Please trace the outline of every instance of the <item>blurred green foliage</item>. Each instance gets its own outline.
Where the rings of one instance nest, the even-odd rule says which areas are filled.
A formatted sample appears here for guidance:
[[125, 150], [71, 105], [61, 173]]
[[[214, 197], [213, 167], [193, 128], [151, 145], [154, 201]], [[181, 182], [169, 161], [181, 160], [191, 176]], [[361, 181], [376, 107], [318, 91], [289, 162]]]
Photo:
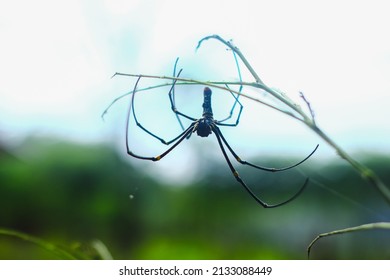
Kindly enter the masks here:
[[[341, 161], [326, 163], [310, 159], [303, 172], [312, 179], [310, 185], [301, 197], [289, 204], [276, 209], [264, 209], [255, 203], [234, 179], [224, 162], [212, 163], [213, 167], [203, 169], [202, 179], [185, 186], [172, 186], [150, 177], [140, 169], [133, 166], [115, 151], [104, 145], [86, 145], [39, 139], [30, 139], [13, 151], [14, 153], [0, 152], [0, 228], [16, 230], [39, 238], [74, 253], [79, 258], [102, 258], [93, 245], [94, 240], [99, 240], [106, 246], [115, 259], [305, 259], [307, 246], [316, 235], [323, 232], [370, 222], [385, 221], [389, 214], [389, 205], [345, 164]], [[386, 259], [390, 257], [390, 248], [382, 245], [389, 243], [390, 231], [369, 231], [322, 239], [312, 250], [312, 258], [329, 259]], [[280, 202], [293, 194], [304, 180], [304, 176], [296, 170], [278, 175], [243, 169], [242, 174], [267, 203]], [[0, 234], [0, 259], [58, 259], [58, 255], [35, 244], [15, 237]], [[366, 163], [382, 177], [385, 182], [390, 182], [389, 157], [366, 156]], [[272, 165], [273, 160], [267, 159], [268, 165]]]

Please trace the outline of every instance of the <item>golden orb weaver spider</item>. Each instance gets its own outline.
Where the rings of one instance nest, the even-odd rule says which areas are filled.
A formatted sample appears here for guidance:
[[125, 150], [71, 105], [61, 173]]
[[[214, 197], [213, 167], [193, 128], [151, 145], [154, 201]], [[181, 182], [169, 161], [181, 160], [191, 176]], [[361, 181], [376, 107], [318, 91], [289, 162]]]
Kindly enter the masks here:
[[[195, 131], [199, 137], [207, 137], [213, 133], [216, 137], [219, 146], [231, 172], [235, 178], [244, 188], [259, 204], [265, 208], [273, 208], [281, 206], [293, 200], [299, 196], [307, 186], [309, 179], [307, 178], [304, 183], [296, 193], [290, 198], [280, 203], [274, 204], [268, 204], [258, 197], [248, 186], [242, 179], [229, 158], [227, 149], [239, 164], [251, 166], [256, 169], [271, 172], [279, 172], [294, 168], [304, 162], [315, 153], [319, 145], [307, 156], [302, 160], [290, 166], [282, 168], [273, 168], [263, 167], [241, 159], [226, 140], [219, 127], [220, 126], [227, 126], [234, 127], [238, 125], [243, 107], [238, 98], [232, 91], [231, 93], [235, 100], [234, 104], [229, 116], [222, 120], [214, 120], [211, 102], [212, 91], [209, 87], [205, 87], [203, 93], [203, 113], [201, 118], [195, 118], [183, 113], [176, 108], [174, 90], [177, 80], [174, 80], [168, 94], [170, 101], [171, 109], [175, 114], [183, 130], [179, 135], [168, 141], [167, 141], [149, 130], [139, 122], [135, 110], [135, 100], [138, 84], [142, 76], [139, 75], [133, 90], [128, 109], [126, 123], [126, 148], [128, 155], [141, 160], [159, 161], [177, 147], [184, 139], [188, 139]], [[134, 153], [129, 146], [129, 124], [131, 115], [137, 126], [145, 132], [158, 140], [165, 145], [173, 145], [164, 152], [156, 156], [145, 156]], [[232, 123], [225, 123], [225, 121], [231, 118], [234, 107], [238, 104], [240, 107], [236, 121]], [[179, 117], [183, 117], [191, 121], [191, 124], [185, 129]], [[178, 78], [182, 70], [180, 70], [176, 77], [174, 69], [174, 77]], [[125, 74], [117, 73], [114, 75], [127, 75]], [[176, 59], [175, 68], [176, 69], [177, 60]]]

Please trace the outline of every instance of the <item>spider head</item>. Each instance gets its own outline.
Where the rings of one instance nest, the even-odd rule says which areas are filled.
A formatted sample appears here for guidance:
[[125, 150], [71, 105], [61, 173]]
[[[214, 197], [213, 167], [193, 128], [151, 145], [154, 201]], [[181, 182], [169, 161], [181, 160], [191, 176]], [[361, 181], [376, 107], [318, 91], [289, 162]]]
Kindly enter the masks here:
[[198, 121], [199, 122], [195, 125], [194, 129], [194, 133], [196, 131], [198, 136], [204, 137], [208, 137], [212, 132], [210, 120], [206, 118], [203, 118]]

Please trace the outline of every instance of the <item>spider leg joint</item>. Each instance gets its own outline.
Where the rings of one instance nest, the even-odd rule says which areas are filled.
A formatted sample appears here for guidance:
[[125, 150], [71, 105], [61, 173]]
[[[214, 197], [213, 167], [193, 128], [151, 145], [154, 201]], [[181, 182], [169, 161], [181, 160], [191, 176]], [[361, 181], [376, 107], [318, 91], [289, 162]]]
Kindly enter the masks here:
[[161, 158], [161, 156], [158, 156], [154, 158], [153, 161], [159, 161]]

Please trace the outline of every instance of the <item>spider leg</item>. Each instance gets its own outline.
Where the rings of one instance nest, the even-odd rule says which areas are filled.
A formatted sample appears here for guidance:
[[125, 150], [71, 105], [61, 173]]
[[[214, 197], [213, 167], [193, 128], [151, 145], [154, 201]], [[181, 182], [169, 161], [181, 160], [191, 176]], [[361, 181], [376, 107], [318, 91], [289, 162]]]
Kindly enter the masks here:
[[[240, 118], [241, 112], [243, 108], [243, 106], [238, 100], [240, 96], [238, 93], [237, 96], [232, 92], [231, 92], [229, 87], [226, 83], [225, 85], [229, 90], [235, 101], [231, 109], [229, 114], [226, 118], [219, 121], [217, 122], [221, 125], [230, 126], [237, 126]], [[240, 106], [240, 109], [239, 114], [237, 117], [235, 124], [221, 124], [224, 122], [230, 119], [233, 115], [233, 113], [237, 104], [241, 105]], [[236, 66], [240, 83], [241, 83], [242, 83], [242, 79], [241, 72], [239, 64], [236, 53], [233, 51], [232, 51]], [[243, 87], [242, 84], [240, 84], [239, 91], [240, 94], [241, 92]]]
[[[239, 96], [237, 96], [232, 92], [231, 92], [229, 87], [226, 83], [226, 87], [230, 90], [229, 91], [235, 100], [235, 102], [229, 114], [229, 116], [222, 120], [216, 121], [217, 124], [223, 126], [237, 126], [239, 122], [243, 108], [243, 106], [239, 100], [238, 101]], [[232, 117], [236, 104], [239, 104], [240, 108], [235, 123], [222, 123], [224, 122]], [[240, 87], [240, 91], [241, 93], [242, 86]]]
[[171, 147], [161, 154], [157, 156], [151, 157], [145, 156], [141, 156], [137, 154], [136, 154], [129, 149], [128, 138], [128, 133], [126, 133], [126, 146], [127, 152], [129, 155], [139, 159], [146, 160], [157, 161], [161, 159], [171, 152], [174, 149], [185, 139], [193, 132], [193, 128], [196, 122], [193, 122], [188, 128], [179, 135], [173, 139], [173, 141], [177, 140]]
[[137, 126], [142, 129], [146, 133], [160, 141], [162, 143], [166, 145], [168, 145], [174, 142], [179, 138], [180, 138], [181, 134], [178, 136], [168, 141], [167, 141], [161, 137], [160, 137], [146, 128], [139, 122], [136, 114], [134, 105], [135, 103], [135, 96], [137, 91], [137, 87], [141, 77], [138, 77], [134, 87], [132, 96], [130, 102], [127, 115], [126, 128], [126, 137], [128, 137], [128, 133], [130, 120], [130, 115], [132, 115]]
[[319, 147], [318, 143], [312, 152], [302, 160], [297, 163], [293, 164], [293, 165], [281, 168], [271, 168], [259, 166], [249, 162], [241, 159], [234, 151], [228, 143], [218, 127], [214, 129], [217, 130], [223, 142], [238, 162], [244, 165], [246, 165], [262, 170], [270, 172], [278, 172], [283, 171], [294, 168], [295, 167], [303, 163], [304, 162], [313, 155], [318, 148]]
[[[178, 116], [179, 115], [188, 119], [192, 121], [196, 121], [197, 119], [187, 115], [177, 110], [177, 109], [174, 103], [174, 98], [172, 94], [172, 91], [174, 87], [174, 84], [171, 88], [170, 93], [169, 91], [169, 96], [171, 104], [171, 108], [172, 110], [176, 115], [182, 127], [181, 121]], [[176, 81], [176, 79], [174, 83], [175, 85]]]
[[287, 200], [277, 204], [269, 204], [260, 199], [246, 184], [239, 175], [239, 174], [234, 167], [231, 162], [229, 158], [223, 145], [224, 142], [226, 146], [227, 146], [230, 152], [232, 152], [231, 148], [227, 145], [226, 140], [222, 140], [224, 139], [222, 134], [218, 128], [219, 127], [213, 126], [212, 129], [214, 132], [216, 136], [219, 145], [225, 159], [232, 173], [236, 179], [255, 200], [257, 202], [262, 206], [265, 208], [275, 208], [281, 206], [290, 202], [295, 199], [303, 192], [307, 185], [309, 181], [308, 177], [302, 186], [297, 193]]
[[[175, 103], [175, 87], [177, 80], [174, 80], [173, 84], [172, 85], [168, 94], [169, 96], [172, 111], [174, 112], [179, 123], [182, 129], [184, 130], [184, 127], [179, 116], [185, 117], [186, 118], [192, 121], [196, 121], [198, 119], [189, 116], [177, 110]], [[178, 76], [175, 75], [178, 58], [177, 58], [175, 63], [173, 75], [174, 75], [174, 77], [179, 77], [182, 71], [182, 69], [181, 68], [177, 75]]]
[[[181, 119], [180, 120], [180, 116], [186, 117], [186, 118], [191, 120], [194, 121], [195, 119], [183, 114], [177, 110], [175, 102], [175, 88], [176, 80], [174, 80], [172, 87], [171, 87], [168, 95], [169, 95], [171, 106], [172, 111], [175, 113], [176, 118], [179, 123], [179, 124], [183, 131], [185, 130], [184, 126]], [[180, 75], [183, 69], [180, 69], [177, 75], [177, 76], [176, 75], [176, 70], [179, 58], [179, 56], [175, 61], [173, 73], [173, 77], [177, 77]]]

